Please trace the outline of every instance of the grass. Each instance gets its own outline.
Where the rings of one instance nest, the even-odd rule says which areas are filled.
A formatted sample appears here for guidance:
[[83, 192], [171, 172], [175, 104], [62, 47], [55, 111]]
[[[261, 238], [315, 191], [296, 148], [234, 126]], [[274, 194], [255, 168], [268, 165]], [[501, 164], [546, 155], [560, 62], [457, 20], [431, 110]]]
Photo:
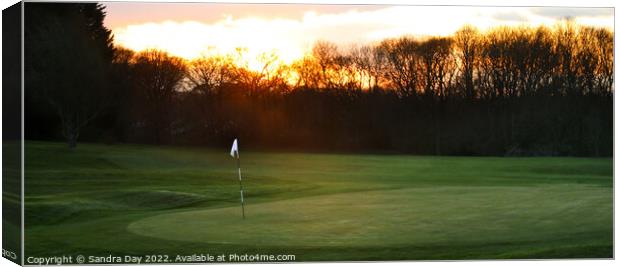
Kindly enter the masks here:
[[295, 254], [298, 261], [331, 260], [398, 260], [536, 258], [613, 258], [612, 216], [613, 180], [612, 159], [559, 158], [430, 157], [398, 155], [361, 155], [247, 152], [242, 151], [242, 167], [246, 197], [246, 220], [241, 219], [235, 161], [224, 151], [207, 149], [126, 145], [81, 144], [76, 151], [68, 151], [62, 143], [27, 142], [25, 164], [26, 225], [25, 236], [26, 256], [74, 254], [93, 255], [145, 255], [150, 254], [187, 255], [204, 253], [215, 254]]

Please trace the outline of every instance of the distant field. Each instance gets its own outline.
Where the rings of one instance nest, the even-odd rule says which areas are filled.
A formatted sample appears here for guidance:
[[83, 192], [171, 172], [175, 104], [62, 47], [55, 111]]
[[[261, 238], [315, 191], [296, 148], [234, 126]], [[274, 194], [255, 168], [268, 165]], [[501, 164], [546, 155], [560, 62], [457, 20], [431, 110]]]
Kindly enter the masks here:
[[613, 256], [612, 191], [613, 159], [558, 158], [428, 157], [424, 156], [275, 153], [241, 151], [242, 169], [246, 191], [246, 220], [241, 219], [235, 161], [226, 151], [174, 147], [80, 144], [76, 151], [68, 151], [62, 143], [27, 142], [25, 163], [26, 227], [25, 235], [26, 257], [69, 254], [96, 255], [145, 255], [149, 254], [190, 255], [194, 253], [224, 254], [295, 254], [297, 261], [320, 260], [486, 259], [509, 258], [607, 258]]

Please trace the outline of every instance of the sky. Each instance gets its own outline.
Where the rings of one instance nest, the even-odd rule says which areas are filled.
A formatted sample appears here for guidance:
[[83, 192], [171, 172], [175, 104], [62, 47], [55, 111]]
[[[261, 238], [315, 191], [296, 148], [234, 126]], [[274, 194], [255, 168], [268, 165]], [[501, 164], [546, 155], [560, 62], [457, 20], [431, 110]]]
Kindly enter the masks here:
[[261, 4], [170, 3], [105, 3], [107, 14], [105, 25], [113, 31], [116, 43], [137, 51], [152, 48], [165, 50], [174, 55], [189, 59], [204, 55], [234, 53], [237, 48], [244, 48], [248, 58], [256, 58], [262, 53], [276, 53], [284, 64], [304, 56], [318, 40], [326, 40], [342, 46], [371, 43], [387, 38], [408, 35], [423, 37], [451, 35], [465, 24], [471, 24], [483, 30], [502, 25], [554, 25], [558, 20], [569, 18], [580, 24], [612, 28], [614, 24], [613, 8], [524, 7], [437, 6], [342, 5]]

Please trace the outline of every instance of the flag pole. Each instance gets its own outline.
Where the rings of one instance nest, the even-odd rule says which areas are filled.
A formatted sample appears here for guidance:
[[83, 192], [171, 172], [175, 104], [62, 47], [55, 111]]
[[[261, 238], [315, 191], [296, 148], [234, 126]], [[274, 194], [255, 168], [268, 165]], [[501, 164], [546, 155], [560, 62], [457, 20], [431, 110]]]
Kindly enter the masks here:
[[245, 219], [244, 206], [243, 190], [241, 174], [240, 163], [239, 151], [238, 150], [236, 151], [237, 157], [238, 172], [240, 191], [240, 198], [242, 213], [242, 218]]

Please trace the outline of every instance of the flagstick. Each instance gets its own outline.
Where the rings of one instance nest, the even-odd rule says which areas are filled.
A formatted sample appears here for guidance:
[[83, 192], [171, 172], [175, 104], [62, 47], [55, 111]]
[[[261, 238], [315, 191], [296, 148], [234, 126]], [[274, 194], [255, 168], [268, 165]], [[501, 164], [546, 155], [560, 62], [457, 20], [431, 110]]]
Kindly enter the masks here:
[[238, 174], [239, 180], [240, 192], [241, 200], [242, 218], [245, 219], [244, 209], [243, 190], [241, 175], [240, 162], [239, 152], [238, 150], [236, 151], [237, 155]]

